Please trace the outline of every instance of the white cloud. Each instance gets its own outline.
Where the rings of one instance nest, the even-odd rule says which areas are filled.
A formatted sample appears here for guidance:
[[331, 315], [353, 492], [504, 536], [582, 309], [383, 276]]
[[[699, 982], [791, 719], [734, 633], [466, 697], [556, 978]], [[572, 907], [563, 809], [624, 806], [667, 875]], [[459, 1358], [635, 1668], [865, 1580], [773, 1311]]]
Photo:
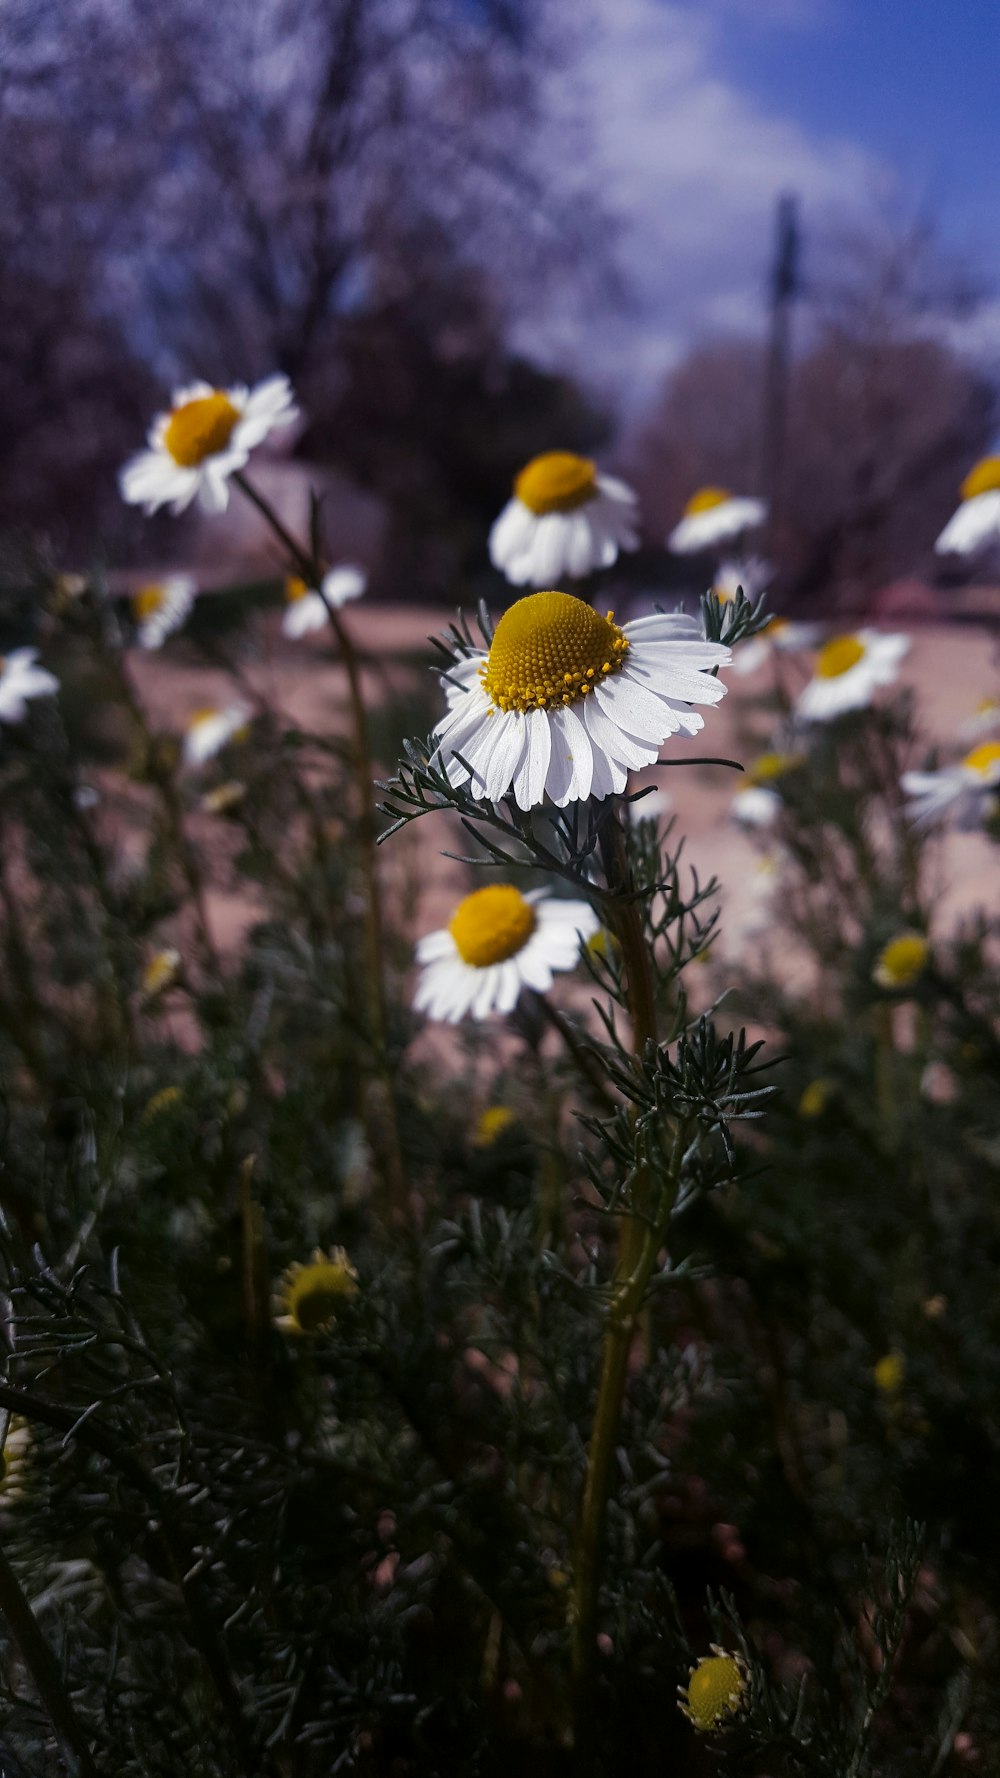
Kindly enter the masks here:
[[[631, 299], [625, 314], [583, 315], [565, 300], [521, 337], [551, 361], [568, 363], [633, 409], [653, 394], [664, 373], [694, 339], [719, 330], [761, 325], [776, 198], [788, 189], [800, 196], [805, 227], [827, 207], [860, 205], [888, 179], [887, 169], [855, 142], [811, 134], [790, 118], [766, 111], [753, 95], [719, 72], [727, 14], [746, 9], [747, 0], [710, 0], [696, 11], [679, 0], [587, 0], [572, 64], [552, 77], [552, 109], [558, 131], [586, 125], [592, 163], [585, 169], [620, 228], [616, 251]], [[765, 0], [757, 10], [770, 30], [811, 28], [826, 0]]]

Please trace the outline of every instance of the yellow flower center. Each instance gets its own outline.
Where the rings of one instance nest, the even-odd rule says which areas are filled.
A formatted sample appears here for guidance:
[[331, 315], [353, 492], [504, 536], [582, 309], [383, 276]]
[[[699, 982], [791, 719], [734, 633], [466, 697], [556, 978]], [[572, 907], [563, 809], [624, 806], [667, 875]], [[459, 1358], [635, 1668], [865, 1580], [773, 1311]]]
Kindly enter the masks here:
[[137, 622], [145, 622], [162, 608], [165, 600], [164, 588], [156, 583], [149, 583], [137, 589], [131, 600], [133, 614]]
[[449, 929], [462, 960], [474, 968], [484, 968], [505, 961], [524, 948], [536, 928], [536, 915], [533, 907], [513, 885], [490, 885], [472, 893], [461, 902], [449, 922]]
[[684, 508], [684, 516], [691, 516], [714, 508], [730, 500], [732, 496], [729, 490], [720, 487], [708, 486], [699, 489], [690, 497]]
[[515, 1114], [509, 1107], [498, 1105], [488, 1107], [482, 1112], [476, 1123], [473, 1140], [474, 1146], [481, 1148], [491, 1147], [503, 1134], [517, 1122]]
[[168, 949], [156, 953], [144, 969], [142, 978], [144, 990], [148, 995], [153, 996], [172, 984], [178, 973], [180, 957], [176, 950]]
[[874, 1366], [873, 1375], [876, 1386], [882, 1393], [890, 1395], [898, 1393], [902, 1387], [905, 1376], [905, 1361], [899, 1353], [889, 1353], [882, 1357]]
[[202, 707], [195, 711], [188, 721], [187, 728], [189, 732], [201, 724], [217, 717], [220, 713], [216, 707]]
[[142, 1115], [142, 1122], [152, 1121], [162, 1113], [181, 1101], [182, 1092], [179, 1086], [171, 1085], [161, 1089], [151, 1097], [144, 1108]]
[[832, 1080], [820, 1077], [810, 1082], [803, 1091], [798, 1107], [799, 1115], [805, 1118], [814, 1118], [821, 1115], [835, 1092], [835, 1084]]
[[960, 492], [962, 500], [966, 501], [986, 492], [1000, 490], [1000, 456], [989, 456], [979, 461], [962, 482]]
[[767, 783], [777, 779], [801, 766], [806, 757], [802, 754], [775, 752], [765, 752], [754, 761], [748, 774], [750, 782], [758, 785]]
[[884, 947], [878, 959], [875, 974], [880, 985], [891, 987], [907, 987], [917, 980], [926, 966], [930, 951], [928, 940], [917, 932], [899, 935]]
[[730, 1656], [720, 1655], [703, 1658], [698, 1664], [690, 1679], [687, 1691], [688, 1714], [695, 1727], [703, 1731], [710, 1730], [738, 1707], [744, 1686], [744, 1679], [737, 1661]]
[[316, 1260], [300, 1268], [289, 1280], [286, 1295], [287, 1313], [300, 1331], [307, 1333], [320, 1331], [330, 1324], [342, 1303], [357, 1293], [356, 1273], [347, 1258], [339, 1255], [333, 1258]]
[[966, 755], [962, 762], [963, 766], [986, 778], [994, 766], [1000, 764], [1000, 741], [986, 741], [979, 744]]
[[503, 615], [497, 626], [482, 677], [484, 688], [494, 705], [502, 711], [544, 709], [575, 703], [590, 692], [597, 682], [620, 669], [629, 645], [622, 630], [614, 623], [612, 611], [603, 618], [581, 599], [558, 591], [544, 591], [521, 598]]
[[834, 638], [825, 644], [819, 652], [815, 665], [816, 676], [823, 679], [832, 679], [846, 674], [863, 659], [865, 652], [864, 644], [855, 636], [847, 635]]
[[593, 461], [568, 452], [549, 452], [535, 457], [520, 472], [514, 480], [515, 497], [536, 515], [573, 510], [593, 499], [596, 493], [596, 469]]
[[209, 395], [186, 402], [172, 412], [164, 434], [164, 445], [177, 464], [186, 468], [197, 467], [207, 458], [224, 450], [241, 415], [227, 395], [219, 390]]
[[307, 596], [310, 590], [307, 584], [300, 576], [287, 576], [284, 583], [284, 595], [287, 603], [292, 604], [299, 601]]

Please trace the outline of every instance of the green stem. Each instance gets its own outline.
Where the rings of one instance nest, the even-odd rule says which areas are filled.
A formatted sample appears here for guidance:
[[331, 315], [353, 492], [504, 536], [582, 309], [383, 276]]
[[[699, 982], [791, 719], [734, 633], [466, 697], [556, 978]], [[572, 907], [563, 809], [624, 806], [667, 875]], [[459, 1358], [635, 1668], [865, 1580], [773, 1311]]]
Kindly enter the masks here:
[[384, 977], [383, 917], [375, 859], [377, 837], [373, 791], [373, 774], [359, 659], [341, 613], [322, 590], [326, 565], [298, 543], [268, 502], [241, 471], [232, 478], [263, 517], [310, 586], [323, 598], [347, 677], [352, 720], [355, 776], [357, 789], [359, 852], [364, 883], [366, 975], [370, 1033], [383, 1099], [380, 1122], [390, 1207], [397, 1216], [404, 1213], [406, 1189], [399, 1130], [396, 1090], [388, 1043], [388, 1024]]
[[111, 648], [110, 653], [122, 697], [141, 740], [148, 779], [158, 794], [166, 820], [168, 837], [189, 890], [205, 964], [210, 974], [218, 980], [220, 973], [220, 964], [209, 921], [203, 880], [199, 864], [188, 839], [184, 823], [184, 812], [171, 765], [166, 762], [148, 723], [143, 706], [133, 687], [122, 655]]
[[589, 1049], [586, 1042], [575, 1029], [572, 1024], [545, 995], [531, 991], [530, 997], [539, 1013], [560, 1036], [575, 1064], [584, 1082], [606, 1111], [615, 1111], [618, 1102], [607, 1087], [597, 1055]]
[[[572, 1662], [575, 1758], [581, 1774], [591, 1769], [594, 1757], [595, 1669], [597, 1618], [608, 1504], [629, 1361], [647, 1286], [656, 1261], [662, 1217], [651, 1217], [654, 1184], [646, 1168], [640, 1167], [633, 1183], [629, 1206], [623, 1214], [586, 1469], [578, 1537], [572, 1616]], [[617, 810], [612, 810], [605, 830], [604, 863], [608, 887], [608, 921], [622, 948], [635, 1053], [642, 1055], [648, 1041], [656, 1041], [656, 1004], [652, 960], [637, 902], [633, 895], [622, 823]], [[674, 1173], [679, 1159], [676, 1143]]]

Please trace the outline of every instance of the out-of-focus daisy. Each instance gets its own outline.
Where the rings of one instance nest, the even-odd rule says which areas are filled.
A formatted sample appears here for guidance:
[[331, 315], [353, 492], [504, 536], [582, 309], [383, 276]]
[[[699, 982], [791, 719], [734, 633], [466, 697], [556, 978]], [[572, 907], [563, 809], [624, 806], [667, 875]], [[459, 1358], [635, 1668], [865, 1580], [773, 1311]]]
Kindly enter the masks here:
[[930, 945], [927, 937], [913, 930], [898, 935], [886, 944], [880, 952], [872, 972], [872, 978], [877, 985], [887, 990], [902, 990], [913, 986], [925, 971], [930, 955]]
[[329, 606], [337, 609], [360, 596], [366, 591], [367, 577], [363, 569], [352, 564], [343, 564], [330, 570], [322, 580], [322, 594], [298, 576], [287, 577], [285, 584], [286, 608], [282, 623], [283, 634], [296, 640], [310, 632], [318, 630], [329, 622]]
[[132, 613], [136, 626], [136, 638], [142, 649], [159, 649], [167, 637], [179, 629], [184, 623], [195, 601], [197, 588], [194, 578], [189, 575], [175, 575], [158, 582], [146, 583], [134, 592], [130, 601]]
[[478, 1149], [487, 1149], [494, 1146], [508, 1131], [516, 1127], [518, 1121], [515, 1113], [511, 1108], [501, 1105], [493, 1105], [486, 1108], [479, 1116], [475, 1124], [472, 1137], [472, 1146]]
[[228, 478], [246, 465], [251, 451], [273, 430], [293, 422], [298, 413], [288, 379], [279, 373], [251, 388], [241, 385], [222, 390], [200, 380], [174, 392], [171, 409], [155, 418], [148, 434], [148, 448], [132, 457], [119, 472], [119, 486], [123, 499], [151, 513], [168, 504], [175, 515], [184, 511], [196, 497], [208, 513], [225, 511], [229, 498]]
[[963, 482], [960, 491], [961, 503], [936, 541], [935, 548], [938, 553], [973, 554], [990, 544], [1000, 543], [1000, 456], [990, 456], [977, 463]]
[[499, 620], [487, 655], [462, 656], [449, 671], [451, 709], [435, 731], [439, 757], [453, 785], [470, 781], [471, 795], [497, 803], [512, 789], [517, 805], [525, 811], [548, 797], [558, 806], [592, 797], [599, 800], [624, 789], [629, 770], [654, 763], [665, 739], [680, 731], [693, 736], [705, 721], [690, 705], [718, 703], [726, 689], [710, 670], [730, 664], [730, 649], [698, 637], [690, 618], [658, 613], [620, 626], [575, 596], [548, 590], [519, 599]]
[[164, 993], [177, 982], [180, 974], [182, 961], [180, 952], [174, 948], [164, 948], [154, 953], [142, 972], [142, 988], [146, 999], [153, 999]]
[[990, 806], [1000, 796], [1000, 741], [984, 741], [975, 747], [957, 764], [934, 771], [910, 771], [902, 775], [901, 785], [908, 799], [907, 813], [917, 826], [929, 826], [946, 815], [960, 828], [968, 830], [980, 826]]
[[775, 614], [755, 635], [738, 644], [734, 653], [733, 672], [742, 675], [748, 675], [759, 669], [768, 659], [773, 651], [792, 652], [815, 647], [821, 635], [821, 626], [813, 624], [797, 623]]
[[820, 1077], [809, 1082], [803, 1091], [798, 1106], [798, 1112], [801, 1117], [811, 1119], [820, 1117], [837, 1094], [837, 1083], [829, 1077]]
[[0, 658], [0, 722], [18, 724], [24, 720], [29, 702], [36, 698], [52, 695], [58, 691], [59, 683], [53, 674], [36, 664], [38, 650], [32, 647], [21, 647]]
[[246, 795], [246, 785], [238, 780], [228, 780], [210, 789], [202, 796], [200, 806], [206, 812], [217, 815], [225, 815], [230, 813], [242, 803]]
[[1000, 697], [991, 696], [982, 699], [978, 702], [972, 714], [961, 724], [958, 732], [963, 739], [973, 740], [979, 737], [989, 735], [1000, 729]]
[[238, 701], [223, 707], [207, 707], [195, 712], [186, 726], [183, 744], [184, 759], [189, 765], [198, 766], [218, 754], [231, 740], [246, 738], [251, 713], [247, 706]]
[[339, 1311], [358, 1292], [358, 1274], [342, 1247], [333, 1247], [326, 1253], [317, 1248], [308, 1262], [291, 1264], [282, 1275], [276, 1295], [275, 1326], [285, 1333], [303, 1336], [326, 1331], [332, 1326]]
[[550, 898], [540, 891], [524, 895], [511, 884], [495, 884], [471, 893], [457, 906], [447, 927], [422, 937], [415, 950], [422, 971], [413, 1006], [432, 1019], [455, 1023], [467, 1015], [477, 1020], [512, 1011], [524, 987], [544, 992], [551, 988], [554, 972], [572, 969], [578, 960], [581, 941], [587, 942], [600, 923], [588, 903]]
[[694, 554], [715, 548], [751, 530], [758, 528], [765, 522], [767, 511], [765, 502], [757, 498], [736, 496], [721, 487], [702, 487], [688, 500], [681, 520], [668, 535], [667, 546], [673, 553]]
[[637, 496], [622, 480], [599, 473], [593, 461], [570, 452], [548, 452], [531, 460], [515, 479], [513, 496], [494, 523], [489, 534], [489, 558], [513, 585], [549, 586], [563, 578], [578, 579], [614, 563], [621, 549], [634, 549], [638, 542]]
[[722, 562], [715, 571], [711, 590], [722, 605], [733, 602], [739, 588], [751, 602], [763, 591], [773, 577], [771, 565], [762, 557], [752, 556], [744, 559], [728, 559]]
[[889, 1396], [897, 1395], [901, 1390], [905, 1381], [906, 1368], [903, 1356], [894, 1351], [886, 1354], [877, 1361], [873, 1368], [872, 1375], [877, 1389], [883, 1394]]
[[876, 688], [892, 683], [896, 679], [899, 665], [909, 646], [909, 638], [900, 634], [885, 635], [870, 629], [862, 629], [855, 633], [836, 636], [821, 647], [814, 664], [814, 676], [806, 686], [797, 703], [797, 714], [807, 720], [824, 722], [845, 712], [870, 705]]
[[155, 1092], [143, 1108], [140, 1121], [144, 1124], [152, 1123], [159, 1117], [182, 1103], [183, 1097], [182, 1089], [176, 1085], [168, 1085]]
[[773, 826], [781, 812], [782, 800], [777, 791], [761, 786], [750, 785], [734, 794], [730, 807], [730, 816], [741, 825], [756, 828], [765, 828]]
[[768, 785], [797, 770], [806, 763], [807, 757], [803, 752], [766, 751], [755, 758], [748, 769], [747, 775], [750, 782], [756, 785]]

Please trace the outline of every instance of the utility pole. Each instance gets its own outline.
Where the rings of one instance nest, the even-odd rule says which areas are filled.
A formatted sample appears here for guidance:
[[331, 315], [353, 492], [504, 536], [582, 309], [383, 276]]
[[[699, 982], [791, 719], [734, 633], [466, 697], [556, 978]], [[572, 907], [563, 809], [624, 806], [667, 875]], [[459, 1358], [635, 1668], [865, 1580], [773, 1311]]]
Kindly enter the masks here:
[[769, 508], [769, 528], [772, 533], [783, 503], [789, 377], [791, 304], [800, 291], [799, 259], [800, 247], [797, 201], [794, 195], [785, 192], [777, 200], [775, 246], [769, 286], [770, 330], [763, 396], [761, 486]]

